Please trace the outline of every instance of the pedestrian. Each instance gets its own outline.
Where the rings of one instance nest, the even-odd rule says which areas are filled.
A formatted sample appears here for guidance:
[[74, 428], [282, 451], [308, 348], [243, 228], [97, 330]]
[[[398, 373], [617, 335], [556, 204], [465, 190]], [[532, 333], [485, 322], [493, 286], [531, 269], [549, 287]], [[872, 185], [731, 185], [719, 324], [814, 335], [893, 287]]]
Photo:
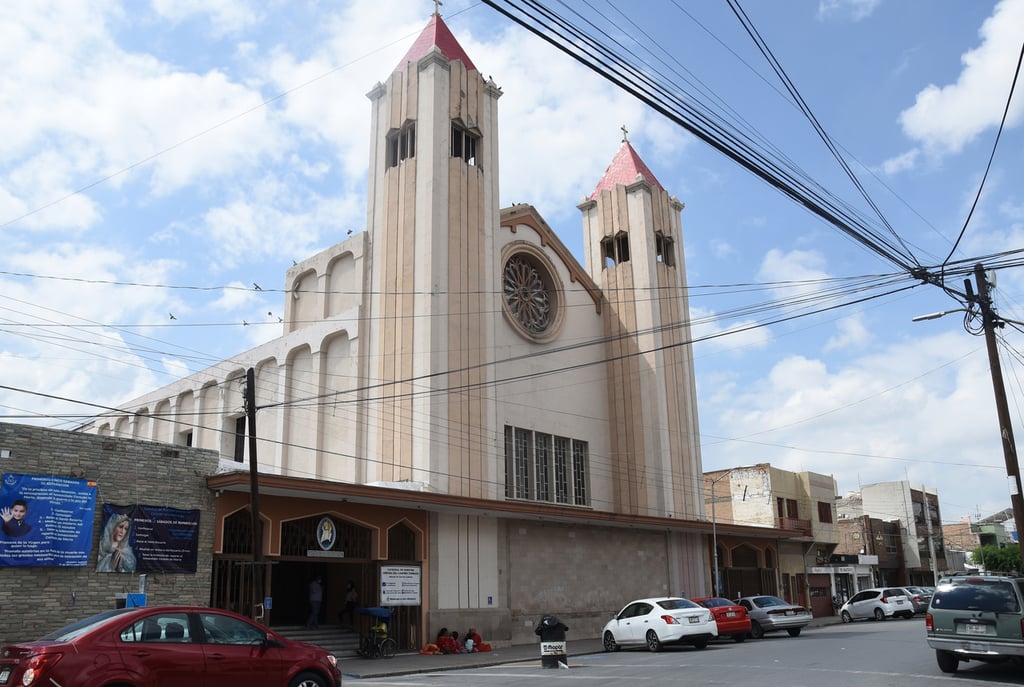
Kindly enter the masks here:
[[347, 583], [344, 601], [344, 606], [339, 615], [342, 625], [349, 628], [354, 628], [354, 617], [356, 609], [358, 606], [359, 595], [352, 580]]
[[320, 609], [323, 598], [323, 591], [322, 578], [319, 575], [310, 582], [308, 591], [309, 609], [309, 615], [306, 623], [306, 627], [317, 628], [318, 624]]

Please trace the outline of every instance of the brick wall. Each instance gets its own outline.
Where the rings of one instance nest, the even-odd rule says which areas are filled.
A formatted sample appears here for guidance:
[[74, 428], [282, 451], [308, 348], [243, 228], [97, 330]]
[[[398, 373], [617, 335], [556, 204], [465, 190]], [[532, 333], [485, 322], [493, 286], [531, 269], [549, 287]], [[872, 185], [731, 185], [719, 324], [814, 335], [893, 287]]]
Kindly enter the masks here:
[[115, 607], [115, 594], [139, 591], [139, 575], [95, 572], [96, 551], [102, 524], [102, 504], [167, 506], [176, 508], [201, 510], [196, 574], [147, 574], [148, 604], [208, 604], [212, 565], [214, 494], [206, 487], [206, 476], [215, 471], [219, 460], [214, 451], [21, 425], [0, 423], [0, 450], [11, 452], [8, 458], [0, 458], [0, 473], [37, 474], [95, 480], [98, 486], [89, 565], [83, 568], [34, 567], [0, 567], [0, 644], [35, 639], [74, 620]]

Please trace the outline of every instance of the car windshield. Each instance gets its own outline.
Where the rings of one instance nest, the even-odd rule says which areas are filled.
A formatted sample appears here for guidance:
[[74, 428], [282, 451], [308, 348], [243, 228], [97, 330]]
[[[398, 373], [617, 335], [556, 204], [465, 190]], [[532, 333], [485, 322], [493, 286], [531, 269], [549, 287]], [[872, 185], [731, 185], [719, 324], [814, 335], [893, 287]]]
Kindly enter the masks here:
[[86, 632], [94, 628], [104, 624], [124, 614], [129, 609], [114, 609], [85, 618], [48, 634], [40, 638], [40, 641], [71, 641]]
[[789, 603], [780, 598], [772, 596], [761, 596], [753, 598], [753, 603], [760, 608], [776, 606], [789, 606]]
[[666, 610], [675, 610], [693, 608], [700, 608], [699, 605], [687, 599], [677, 598], [672, 598], [659, 601], [657, 603], [660, 607]]

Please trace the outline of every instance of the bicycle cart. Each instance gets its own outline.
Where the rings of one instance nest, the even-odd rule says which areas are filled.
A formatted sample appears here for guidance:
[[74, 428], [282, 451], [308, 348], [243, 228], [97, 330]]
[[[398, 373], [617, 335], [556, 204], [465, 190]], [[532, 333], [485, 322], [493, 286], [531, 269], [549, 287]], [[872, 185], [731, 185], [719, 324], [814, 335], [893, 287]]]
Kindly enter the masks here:
[[357, 653], [361, 656], [367, 658], [391, 658], [396, 655], [398, 648], [397, 642], [389, 636], [388, 625], [392, 613], [390, 609], [378, 607], [358, 608], [358, 614], [370, 617], [371, 624], [369, 631], [361, 635], [359, 646]]

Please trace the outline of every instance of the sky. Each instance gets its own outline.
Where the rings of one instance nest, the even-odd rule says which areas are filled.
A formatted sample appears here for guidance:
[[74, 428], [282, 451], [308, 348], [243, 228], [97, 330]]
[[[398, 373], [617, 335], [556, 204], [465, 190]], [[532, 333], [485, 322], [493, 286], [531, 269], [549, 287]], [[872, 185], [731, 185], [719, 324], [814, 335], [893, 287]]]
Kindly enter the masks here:
[[[73, 428], [77, 418], [116, 405], [280, 335], [285, 271], [293, 264], [365, 227], [370, 90], [392, 72], [435, 8], [429, 0], [278, 1], [160, 0], [132, 2], [39, 0], [6, 6], [0, 29], [0, 420]], [[876, 482], [903, 480], [938, 491], [944, 522], [989, 515], [1011, 505], [984, 340], [965, 331], [960, 314], [917, 323], [912, 317], [961, 307], [938, 288], [925, 285], [864, 303], [772, 324], [795, 296], [813, 291], [824, 280], [893, 273], [897, 269], [677, 125], [481, 2], [444, 0], [440, 14], [479, 70], [504, 90], [499, 103], [501, 205], [530, 202], [582, 261], [581, 199], [591, 193], [620, 145], [622, 130], [664, 187], [680, 199], [694, 333], [702, 457], [705, 471], [760, 463], [833, 475], [842, 494]], [[954, 260], [1024, 248], [1024, 98], [1017, 93], [999, 130], [1021, 48], [1024, 0], [746, 0], [743, 9], [889, 223], [924, 264], [941, 264], [970, 216]], [[861, 209], [867, 205], [793, 104], [726, 2], [591, 0], [591, 6], [655, 47], [708, 96], [728, 108], [830, 192]], [[1001, 330], [1003, 370], [1013, 423], [1024, 434], [1020, 331]], [[1024, 273], [1000, 269], [993, 298], [1002, 317], [1024, 320]], [[998, 134], [1000, 139], [978, 203], [971, 211]], [[778, 302], [771, 316], [737, 309]]]

